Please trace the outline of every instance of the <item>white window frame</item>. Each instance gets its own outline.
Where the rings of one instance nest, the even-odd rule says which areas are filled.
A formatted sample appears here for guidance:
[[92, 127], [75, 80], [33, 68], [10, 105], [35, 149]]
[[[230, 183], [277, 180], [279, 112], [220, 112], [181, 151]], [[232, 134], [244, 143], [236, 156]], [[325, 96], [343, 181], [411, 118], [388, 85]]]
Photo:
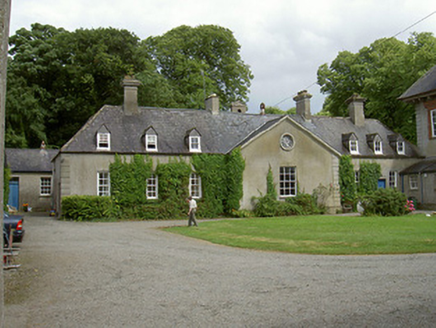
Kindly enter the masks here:
[[296, 197], [297, 193], [297, 174], [296, 167], [286, 166], [284, 166], [279, 168], [279, 194], [280, 198]]
[[40, 196], [50, 196], [52, 193], [52, 178], [50, 177], [40, 177]]
[[201, 152], [201, 137], [199, 136], [189, 136], [189, 148], [190, 152]]
[[102, 150], [110, 150], [110, 133], [106, 132], [99, 132], [97, 135], [97, 149]]
[[157, 142], [157, 135], [155, 134], [146, 134], [145, 138], [145, 142], [146, 150], [152, 152], [156, 152], [158, 151]]
[[434, 109], [430, 111], [431, 128], [432, 137], [435, 138], [436, 136], [436, 109]]
[[356, 185], [359, 184], [360, 177], [360, 173], [357, 169], [355, 172], [355, 183]]
[[147, 179], [146, 194], [147, 199], [158, 199], [158, 176], [153, 174]]
[[416, 175], [409, 175], [409, 184], [410, 190], [418, 190], [418, 176]]
[[398, 172], [396, 171], [390, 171], [389, 174], [389, 187], [392, 188], [397, 188], [398, 182]]
[[202, 197], [201, 178], [198, 174], [193, 172], [193, 173], [190, 174], [189, 183], [189, 195], [193, 198], [198, 199]]
[[397, 154], [402, 155], [406, 154], [405, 153], [405, 142], [403, 141], [398, 141], [396, 144]]
[[350, 154], [359, 154], [358, 140], [350, 140], [349, 143], [349, 148]]
[[383, 154], [382, 141], [378, 138], [377, 137], [374, 141], [374, 153], [377, 154]]
[[102, 171], [97, 173], [97, 195], [100, 196], [110, 196], [110, 173], [107, 171]]

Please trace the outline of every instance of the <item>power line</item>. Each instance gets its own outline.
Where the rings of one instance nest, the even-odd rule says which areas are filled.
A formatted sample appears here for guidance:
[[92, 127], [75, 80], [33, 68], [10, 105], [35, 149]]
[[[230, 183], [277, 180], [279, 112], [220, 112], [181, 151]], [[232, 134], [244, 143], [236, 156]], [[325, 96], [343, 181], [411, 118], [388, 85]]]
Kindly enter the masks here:
[[[436, 11], [433, 11], [433, 12], [421, 19], [417, 21], [403, 30], [399, 32], [392, 36], [392, 38], [396, 38], [399, 35], [405, 32], [411, 28], [417, 25], [430, 17], [435, 14], [436, 14]], [[298, 94], [292, 94], [294, 95], [285, 98], [273, 106], [274, 107], [276, 107], [287, 100], [296, 96]], [[316, 84], [317, 84], [317, 81], [315, 81], [303, 90], [307, 90]]]

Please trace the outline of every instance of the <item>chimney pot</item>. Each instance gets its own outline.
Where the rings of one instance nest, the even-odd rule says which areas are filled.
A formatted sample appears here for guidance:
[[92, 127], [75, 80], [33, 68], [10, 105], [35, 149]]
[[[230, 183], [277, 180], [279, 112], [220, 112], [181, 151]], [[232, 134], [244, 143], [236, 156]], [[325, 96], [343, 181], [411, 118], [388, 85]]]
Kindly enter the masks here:
[[211, 111], [212, 114], [215, 115], [219, 114], [220, 109], [219, 108], [219, 97], [215, 94], [213, 94], [206, 98], [205, 103], [205, 109]]
[[122, 84], [123, 84], [124, 90], [124, 111], [126, 115], [131, 115], [139, 113], [137, 97], [137, 92], [138, 86], [142, 83], [138, 80], [136, 80], [134, 76], [125, 76], [125, 77]]
[[362, 97], [357, 94], [353, 94], [351, 97], [346, 100], [346, 102], [348, 105], [349, 115], [351, 119], [352, 122], [357, 126], [364, 126], [365, 122], [364, 107], [364, 103], [366, 99]]
[[311, 118], [310, 99], [312, 98], [312, 95], [307, 92], [307, 90], [303, 90], [299, 92], [298, 91], [297, 97], [296, 95], [293, 99], [296, 103], [296, 113], [300, 115], [307, 121], [311, 120]]

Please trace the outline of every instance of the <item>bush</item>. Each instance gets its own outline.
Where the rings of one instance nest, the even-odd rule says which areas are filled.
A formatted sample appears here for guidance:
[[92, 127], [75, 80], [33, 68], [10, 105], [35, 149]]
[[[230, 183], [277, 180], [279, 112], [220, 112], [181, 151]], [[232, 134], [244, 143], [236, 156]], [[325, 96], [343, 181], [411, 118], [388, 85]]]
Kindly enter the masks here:
[[317, 205], [316, 197], [308, 194], [301, 193], [296, 196], [288, 198], [284, 201], [280, 201], [275, 199], [270, 195], [268, 194], [262, 197], [253, 197], [254, 209], [254, 214], [259, 217], [287, 216], [294, 215], [305, 215], [318, 214], [322, 212], [322, 211]]
[[72, 196], [67, 196], [62, 198], [62, 218], [67, 220], [84, 221], [89, 221], [97, 219], [108, 218], [113, 217], [112, 213], [113, 213], [114, 208], [110, 197], [94, 196], [79, 196], [76, 195]]
[[364, 209], [363, 215], [368, 216], [374, 215], [387, 216], [400, 216], [404, 215], [409, 212], [406, 208], [406, 203], [407, 199], [404, 194], [394, 189], [386, 189], [380, 188], [375, 191], [371, 194], [362, 197], [361, 202], [362, 206]]
[[296, 213], [299, 215], [304, 215], [319, 214], [323, 212], [318, 206], [316, 197], [312, 195], [303, 193], [298, 193], [295, 197], [287, 198], [286, 201], [288, 203], [300, 207], [300, 213]]

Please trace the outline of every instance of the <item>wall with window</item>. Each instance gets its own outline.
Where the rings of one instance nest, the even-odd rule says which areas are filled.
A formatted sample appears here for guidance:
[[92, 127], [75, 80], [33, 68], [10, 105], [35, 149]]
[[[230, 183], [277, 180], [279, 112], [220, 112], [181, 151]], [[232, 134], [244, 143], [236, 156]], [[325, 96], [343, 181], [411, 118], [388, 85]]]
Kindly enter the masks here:
[[[289, 120], [284, 120], [273, 128], [252, 141], [242, 148], [242, 154], [246, 162], [246, 167], [244, 173], [244, 194], [241, 206], [245, 208], [252, 208], [251, 198], [254, 196], [258, 197], [266, 194], [266, 179], [270, 166], [274, 176], [274, 181], [279, 198], [283, 200], [287, 197], [291, 197], [299, 191], [311, 194], [315, 188], [321, 187], [327, 194], [324, 195], [324, 202], [329, 212], [336, 212], [340, 207], [340, 202], [338, 190], [338, 175], [337, 171], [339, 160], [332, 152], [318, 141]], [[288, 135], [292, 138], [281, 138]]]
[[420, 103], [415, 106], [416, 111], [417, 137], [417, 143], [420, 150], [426, 157], [432, 156], [436, 156], [436, 100], [435, 100], [424, 103]]
[[18, 179], [19, 187], [19, 208], [18, 210], [22, 211], [23, 204], [26, 203], [30, 208], [31, 206], [33, 212], [45, 212], [49, 211], [52, 207], [52, 177], [50, 174], [40, 173], [17, 173], [11, 175], [11, 178], [15, 178]]

